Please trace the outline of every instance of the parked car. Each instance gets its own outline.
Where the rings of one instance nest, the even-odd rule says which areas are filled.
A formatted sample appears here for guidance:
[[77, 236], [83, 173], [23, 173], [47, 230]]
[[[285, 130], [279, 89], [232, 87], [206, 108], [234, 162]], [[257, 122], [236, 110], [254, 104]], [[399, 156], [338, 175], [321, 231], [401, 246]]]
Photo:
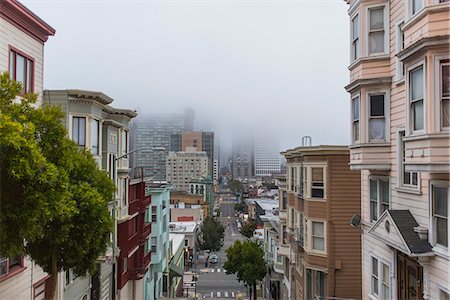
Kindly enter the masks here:
[[218, 256], [216, 254], [212, 254], [210, 257], [209, 262], [210, 260], [210, 263], [214, 264], [218, 262]]

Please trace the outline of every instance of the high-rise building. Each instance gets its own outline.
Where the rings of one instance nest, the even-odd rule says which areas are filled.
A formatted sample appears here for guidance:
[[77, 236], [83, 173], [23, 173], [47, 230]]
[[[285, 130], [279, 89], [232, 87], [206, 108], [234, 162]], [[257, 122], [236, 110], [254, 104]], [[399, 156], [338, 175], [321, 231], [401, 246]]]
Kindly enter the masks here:
[[443, 0], [415, 1], [410, 0], [379, 1], [349, 1], [350, 39], [350, 81], [346, 88], [349, 93], [351, 134], [350, 157], [350, 168], [361, 172], [361, 214], [355, 221], [362, 238], [362, 299], [450, 299], [450, 254], [449, 250], [450, 226], [450, 186], [449, 182], [450, 154], [450, 48], [450, 2]]
[[246, 133], [240, 133], [234, 132], [232, 139], [232, 170], [233, 178], [248, 178], [254, 176], [254, 171], [253, 158], [254, 152], [253, 135]]
[[203, 179], [208, 175], [208, 158], [206, 152], [202, 151], [198, 151], [193, 147], [187, 147], [186, 151], [172, 152], [168, 153], [166, 171], [167, 169], [166, 179], [172, 186], [175, 191], [188, 191], [190, 182]]
[[188, 128], [192, 128], [194, 116], [192, 110], [186, 110], [184, 114], [154, 114], [142, 115], [132, 121], [132, 127], [130, 149], [134, 151], [131, 155], [131, 167], [135, 169], [138, 168], [144, 168], [144, 177], [151, 177], [155, 180], [165, 180], [166, 171], [165, 168], [167, 155], [171, 148], [171, 136], [175, 133], [180, 133]]
[[279, 145], [278, 138], [274, 135], [269, 135], [266, 133], [256, 133], [254, 140], [254, 160], [255, 176], [270, 176], [275, 173], [280, 173], [280, 162]]
[[214, 164], [214, 132], [192, 131], [184, 131], [186, 132], [172, 134], [171, 139], [171, 145], [170, 150], [177, 152], [182, 151], [186, 151], [188, 147], [194, 148], [197, 151], [205, 151], [208, 157], [208, 175], [212, 177], [214, 170], [213, 168]]

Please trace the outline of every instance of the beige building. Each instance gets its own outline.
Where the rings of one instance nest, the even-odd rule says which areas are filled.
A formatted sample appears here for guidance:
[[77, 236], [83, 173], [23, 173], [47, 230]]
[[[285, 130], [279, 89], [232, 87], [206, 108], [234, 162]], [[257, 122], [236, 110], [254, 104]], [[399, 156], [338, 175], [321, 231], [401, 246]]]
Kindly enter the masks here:
[[202, 151], [196, 151], [196, 149], [192, 147], [187, 147], [186, 151], [173, 152], [169, 152], [166, 162], [166, 178], [169, 183], [172, 184], [174, 191], [188, 191], [190, 182], [204, 178], [208, 175], [208, 158], [206, 152]]
[[[13, 79], [22, 83], [24, 92], [33, 92], [38, 94], [38, 99], [42, 100], [44, 62], [44, 46], [47, 39], [55, 34], [55, 30], [17, 0], [2, 0], [0, 4], [0, 72], [8, 71]], [[49, 277], [42, 269], [26, 257], [21, 256], [11, 257], [2, 257], [0, 252], [0, 299], [44, 299], [46, 291], [46, 282]]]
[[361, 171], [361, 221], [358, 226], [362, 231], [362, 298], [369, 299], [449, 299], [450, 291], [449, 211], [450, 123], [449, 105], [450, 93], [449, 67], [450, 3], [444, 0], [411, 0], [371, 1], [349, 0], [349, 7], [351, 44], [350, 81], [346, 88], [350, 95], [351, 125], [350, 168]]

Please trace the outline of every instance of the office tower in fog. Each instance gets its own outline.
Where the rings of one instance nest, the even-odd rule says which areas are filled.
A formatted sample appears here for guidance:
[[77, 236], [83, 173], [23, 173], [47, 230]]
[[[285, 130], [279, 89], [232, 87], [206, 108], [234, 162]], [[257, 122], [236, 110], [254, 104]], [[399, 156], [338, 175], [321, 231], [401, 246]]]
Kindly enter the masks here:
[[238, 132], [234, 132], [232, 138], [232, 170], [233, 178], [248, 178], [254, 176], [253, 156], [254, 152], [254, 148], [253, 137], [251, 133]]
[[254, 137], [254, 170], [255, 176], [270, 176], [275, 173], [280, 173], [280, 153], [278, 136], [275, 134], [269, 134], [266, 132], [257, 132]]

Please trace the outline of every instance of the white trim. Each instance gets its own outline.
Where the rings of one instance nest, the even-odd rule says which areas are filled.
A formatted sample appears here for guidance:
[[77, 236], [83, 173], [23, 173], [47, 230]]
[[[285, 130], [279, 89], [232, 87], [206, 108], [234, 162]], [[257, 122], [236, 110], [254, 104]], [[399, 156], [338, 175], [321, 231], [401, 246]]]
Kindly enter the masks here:
[[[350, 137], [351, 145], [355, 145], [360, 144], [362, 143], [361, 138], [361, 94], [359, 91], [358, 93], [352, 94], [351, 98], [350, 107], [351, 114], [350, 119]], [[356, 141], [354, 141], [353, 136], [354, 135], [353, 130], [353, 104], [353, 99], [354, 101], [357, 97], [359, 101], [359, 120], [358, 118], [359, 125], [358, 140]]]
[[[393, 283], [397, 281], [394, 280], [395, 277], [393, 273], [393, 267], [395, 264], [384, 259], [377, 255], [373, 251], [369, 251], [370, 265], [370, 274], [369, 292], [368, 296], [374, 299], [384, 299], [382, 291], [383, 283], [383, 273], [382, 264], [386, 265], [389, 269], [389, 276], [388, 278], [390, 295], [389, 299], [395, 299], [392, 297], [393, 293]], [[373, 294], [372, 278], [373, 270], [372, 258], [377, 259], [378, 277], [378, 295]]]
[[412, 1], [415, 1], [413, 0], [406, 0], [405, 3], [405, 11], [404, 13], [406, 21], [408, 21], [413, 18], [417, 16], [424, 10], [425, 6], [425, 4], [423, 0], [422, 1], [422, 7], [419, 11], [414, 14], [412, 12]]
[[[397, 54], [404, 49], [404, 44], [403, 47], [399, 47], [402, 42], [401, 37], [401, 32], [403, 35], [403, 43], [404, 41], [404, 32], [402, 28], [403, 24], [404, 24], [404, 20], [403, 19], [395, 23], [396, 46], [396, 52]], [[405, 71], [405, 67], [403, 62], [396, 56], [395, 58], [396, 64], [396, 68], [395, 79], [398, 83], [398, 81], [404, 80], [406, 72]], [[402, 76], [401, 72], [403, 70], [404, 74]]]
[[[361, 17], [359, 13], [359, 11], [354, 12], [350, 17], [350, 64], [351, 64], [361, 58], [361, 32], [362, 34], [361, 25]], [[358, 57], [354, 57], [353, 41], [354, 39], [353, 32], [354, 34], [353, 27], [353, 21], [357, 16], [358, 18]]]
[[[389, 37], [390, 33], [389, 14], [390, 14], [389, 9], [388, 3], [381, 3], [383, 4], [378, 4], [367, 6], [365, 8], [365, 25], [366, 25], [364, 34], [365, 38], [365, 56], [370, 57], [378, 56], [383, 55], [389, 55], [390, 43]], [[383, 19], [384, 41], [384, 52], [370, 54], [369, 43], [370, 18], [370, 10], [373, 9], [380, 8], [383, 7]]]
[[[364, 121], [365, 129], [365, 138], [366, 142], [371, 144], [378, 143], [387, 143], [390, 139], [390, 91], [389, 87], [384, 89], [377, 89], [371, 90], [366, 92], [365, 98], [366, 111], [365, 116], [365, 123]], [[385, 140], [376, 140], [370, 141], [370, 127], [369, 123], [370, 115], [369, 117], [370, 111], [370, 96], [383, 95], [384, 97], [384, 104], [385, 134]]]
[[[449, 246], [450, 234], [450, 183], [445, 180], [430, 180], [429, 183], [428, 201], [429, 205], [429, 218], [428, 235], [428, 239], [429, 243], [433, 246], [433, 250], [439, 255], [449, 259], [450, 255], [450, 248]], [[436, 243], [435, 228], [433, 214], [433, 203], [434, 205], [433, 196], [433, 187], [447, 188], [447, 247]]]
[[128, 258], [130, 258], [139, 248], [139, 246], [137, 246], [128, 254]]
[[388, 198], [388, 204], [389, 208], [387, 209], [391, 209], [392, 205], [391, 186], [390, 176], [373, 175], [369, 175], [368, 178], [369, 205], [369, 218], [371, 222], [376, 222], [376, 220], [372, 220], [371, 215], [371, 197], [370, 188], [371, 188], [370, 184], [371, 180], [373, 180], [377, 182], [377, 214], [377, 221], [385, 211], [381, 212], [382, 204], [381, 196], [382, 194], [382, 190], [380, 182], [383, 181], [388, 183], [388, 189], [389, 193]]

